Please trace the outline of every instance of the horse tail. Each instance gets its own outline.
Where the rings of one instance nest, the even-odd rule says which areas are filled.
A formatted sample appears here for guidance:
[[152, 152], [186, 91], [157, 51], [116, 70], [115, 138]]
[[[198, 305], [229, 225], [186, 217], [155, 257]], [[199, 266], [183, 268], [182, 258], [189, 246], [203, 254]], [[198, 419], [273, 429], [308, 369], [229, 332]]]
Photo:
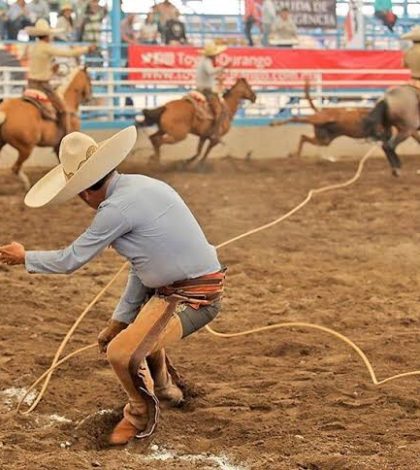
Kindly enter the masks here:
[[385, 136], [385, 131], [389, 128], [388, 117], [388, 105], [385, 99], [381, 99], [375, 106], [364, 119], [362, 124], [366, 137], [371, 137], [376, 139], [383, 140]]
[[309, 79], [306, 79], [305, 82], [305, 89], [304, 87], [305, 98], [309, 103], [311, 108], [316, 112], [320, 111], [319, 110], [315, 105], [310, 94], [310, 83]]
[[165, 105], [160, 107], [152, 109], [144, 109], [143, 112], [143, 119], [136, 120], [136, 125], [139, 127], [146, 127], [160, 124], [160, 120], [162, 115], [166, 109]]

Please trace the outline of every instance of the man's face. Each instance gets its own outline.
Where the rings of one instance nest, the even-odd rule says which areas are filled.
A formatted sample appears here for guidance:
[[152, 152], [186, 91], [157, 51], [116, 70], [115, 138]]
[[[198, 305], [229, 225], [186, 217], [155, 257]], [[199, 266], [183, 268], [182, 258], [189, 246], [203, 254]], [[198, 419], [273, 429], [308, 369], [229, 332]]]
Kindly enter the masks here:
[[79, 196], [87, 205], [95, 210], [97, 210], [99, 206], [104, 199], [101, 191], [96, 191], [86, 190], [79, 193]]
[[288, 20], [289, 16], [289, 12], [286, 10], [284, 10], [280, 12], [280, 16], [284, 21]]

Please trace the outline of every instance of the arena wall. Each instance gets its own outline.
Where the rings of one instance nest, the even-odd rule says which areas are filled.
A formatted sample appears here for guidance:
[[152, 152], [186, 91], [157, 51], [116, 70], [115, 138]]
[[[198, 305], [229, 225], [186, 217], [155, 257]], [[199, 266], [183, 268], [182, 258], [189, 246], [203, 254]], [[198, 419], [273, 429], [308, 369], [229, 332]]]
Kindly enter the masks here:
[[[249, 155], [254, 159], [284, 158], [297, 149], [301, 134], [313, 135], [312, 126], [300, 125], [289, 125], [278, 127], [234, 127], [224, 139], [225, 145], [220, 145], [213, 150], [212, 158], [228, 156], [239, 158], [244, 158]], [[346, 137], [340, 137], [328, 147], [321, 148], [306, 144], [302, 156], [310, 158], [322, 158], [333, 160], [344, 158], [360, 158], [365, 154], [372, 144], [368, 142], [354, 140]], [[162, 160], [167, 161], [186, 158], [193, 155], [197, 144], [197, 138], [190, 136], [187, 140], [176, 145], [163, 147]], [[51, 149], [36, 149], [25, 166], [41, 166], [50, 167], [56, 164], [57, 160]], [[152, 147], [145, 133], [151, 133], [151, 129], [146, 131], [141, 130], [135, 149], [131, 158], [135, 161], [147, 160], [152, 152]], [[0, 161], [0, 167], [9, 167], [16, 157], [15, 151], [9, 147], [5, 147], [2, 151]], [[413, 139], [410, 139], [399, 148], [399, 154], [417, 154], [420, 149], [418, 145]], [[90, 131], [89, 134], [98, 141], [104, 140], [114, 133], [111, 131]], [[378, 148], [375, 155], [383, 156], [382, 150]]]

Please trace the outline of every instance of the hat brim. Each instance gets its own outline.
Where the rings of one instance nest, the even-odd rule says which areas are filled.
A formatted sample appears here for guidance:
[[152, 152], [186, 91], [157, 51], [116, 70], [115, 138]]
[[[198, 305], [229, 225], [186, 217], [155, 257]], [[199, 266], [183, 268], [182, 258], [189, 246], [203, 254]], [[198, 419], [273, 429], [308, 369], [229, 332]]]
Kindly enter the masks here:
[[37, 208], [62, 203], [72, 198], [93, 185], [117, 167], [126, 157], [134, 145], [137, 139], [137, 132], [135, 126], [130, 126], [99, 144], [98, 148], [93, 154], [69, 180], [66, 179], [62, 165], [60, 164], [48, 173], [35, 184], [25, 196], [25, 203], [28, 207]]
[[37, 28], [32, 26], [29, 26], [25, 28], [25, 33], [26, 31], [29, 36], [36, 36], [34, 37], [41, 36], [54, 36], [60, 34], [64, 32], [64, 29], [49, 29], [48, 31], [44, 30], [41, 30]]
[[206, 49], [202, 49], [201, 52], [203, 54], [210, 57], [219, 55], [226, 51], [227, 50], [227, 46], [219, 46], [213, 51], [207, 51]]
[[420, 41], [420, 32], [410, 33], [410, 32], [401, 36], [401, 39], [406, 40], [416, 41]]

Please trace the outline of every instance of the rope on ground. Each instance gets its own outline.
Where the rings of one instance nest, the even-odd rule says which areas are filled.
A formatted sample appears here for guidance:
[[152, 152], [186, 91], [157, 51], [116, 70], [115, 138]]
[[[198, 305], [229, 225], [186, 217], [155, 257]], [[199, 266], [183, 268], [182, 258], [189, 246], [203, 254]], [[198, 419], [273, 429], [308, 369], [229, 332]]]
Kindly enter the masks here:
[[[378, 381], [373, 368], [367, 357], [361, 349], [347, 337], [333, 330], [323, 326], [306, 323], [296, 322], [289, 322], [257, 328], [247, 331], [236, 333], [221, 333], [214, 330], [210, 327], [206, 325], [206, 330], [211, 334], [217, 337], [226, 338], [231, 338], [260, 333], [266, 331], [284, 328], [298, 327], [316, 329], [330, 334], [343, 341], [351, 347], [361, 358], [369, 372], [372, 382], [376, 385], [381, 385], [390, 381], [409, 376], [420, 375], [420, 371], [416, 371], [399, 374], [381, 381]], [[75, 322], [60, 345], [49, 369], [40, 377], [31, 386], [19, 403], [17, 409], [19, 410], [26, 396], [45, 378], [45, 381], [38, 396], [31, 406], [24, 414], [28, 414], [34, 410], [42, 398], [48, 386], [52, 374], [57, 367], [72, 357], [95, 346], [93, 344], [75, 351], [59, 361], [60, 355], [77, 327], [86, 315], [113, 284], [128, 265], [130, 263], [126, 262], [108, 283], [86, 308]], [[271, 222], [263, 225], [232, 238], [220, 244], [216, 247], [218, 250], [244, 238], [268, 229], [276, 225], [290, 217], [301, 209], [310, 202], [314, 195], [347, 187], [353, 184], [360, 178], [366, 162], [374, 152], [376, 146], [372, 146], [371, 148], [360, 161], [355, 175], [350, 179], [344, 182], [330, 185], [316, 189], [311, 189], [305, 199], [294, 208], [285, 214]]]

